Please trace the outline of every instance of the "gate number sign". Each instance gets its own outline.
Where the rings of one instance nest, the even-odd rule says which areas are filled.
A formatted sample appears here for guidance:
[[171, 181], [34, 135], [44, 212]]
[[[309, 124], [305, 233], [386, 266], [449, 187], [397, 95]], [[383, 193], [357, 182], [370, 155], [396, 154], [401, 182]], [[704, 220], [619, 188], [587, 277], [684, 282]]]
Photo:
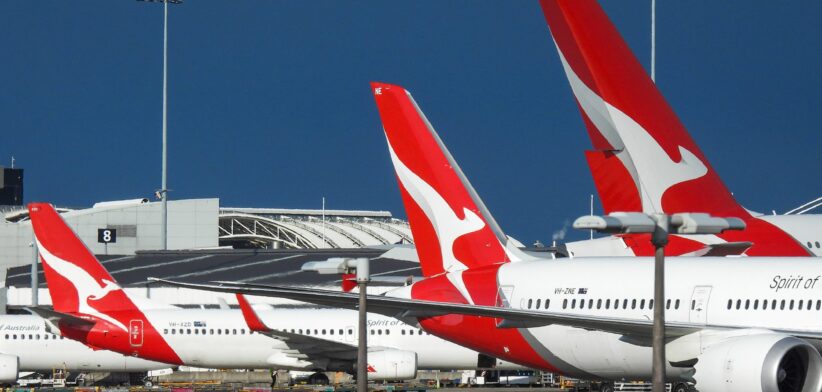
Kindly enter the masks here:
[[105, 243], [103, 244], [112, 243], [116, 243], [116, 239], [117, 237], [116, 233], [116, 229], [104, 228], [106, 229], [98, 229], [98, 243]]

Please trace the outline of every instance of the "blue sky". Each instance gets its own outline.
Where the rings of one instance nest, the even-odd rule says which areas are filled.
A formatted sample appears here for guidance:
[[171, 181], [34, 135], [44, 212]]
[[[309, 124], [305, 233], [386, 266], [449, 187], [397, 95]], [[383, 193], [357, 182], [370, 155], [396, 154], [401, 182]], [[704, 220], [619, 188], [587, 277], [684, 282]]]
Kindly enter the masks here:
[[[505, 231], [525, 242], [547, 241], [564, 223], [588, 212], [588, 195], [595, 191], [582, 154], [590, 145], [537, 1], [228, 1], [192, 0], [170, 8], [169, 70], [169, 183], [172, 198], [220, 197], [222, 206], [319, 208], [324, 195], [329, 209], [383, 209], [405, 216], [368, 83], [373, 80], [401, 84], [411, 91]], [[0, 164], [8, 166], [12, 155], [26, 171], [25, 200], [83, 207], [102, 200], [148, 197], [160, 184], [162, 28], [162, 5], [129, 0], [0, 2], [0, 45], [5, 51], [0, 82]], [[819, 115], [822, 104], [822, 2], [672, 2], [660, 1], [657, 8], [657, 83], [722, 178], [743, 204], [756, 211], [784, 211], [820, 195], [822, 137]], [[649, 1], [605, 1], [603, 6], [641, 60], [649, 64]]]

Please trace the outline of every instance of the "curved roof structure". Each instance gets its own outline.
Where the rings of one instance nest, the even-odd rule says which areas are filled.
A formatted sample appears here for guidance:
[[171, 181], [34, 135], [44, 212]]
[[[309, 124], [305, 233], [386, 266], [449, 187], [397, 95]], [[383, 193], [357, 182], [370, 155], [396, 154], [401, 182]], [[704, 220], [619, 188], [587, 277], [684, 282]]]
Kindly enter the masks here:
[[359, 248], [396, 244], [413, 244], [413, 239], [407, 222], [392, 217], [389, 212], [381, 211], [315, 210], [246, 208], [220, 208], [219, 219], [219, 242], [221, 246], [231, 246], [237, 248], [310, 249]]

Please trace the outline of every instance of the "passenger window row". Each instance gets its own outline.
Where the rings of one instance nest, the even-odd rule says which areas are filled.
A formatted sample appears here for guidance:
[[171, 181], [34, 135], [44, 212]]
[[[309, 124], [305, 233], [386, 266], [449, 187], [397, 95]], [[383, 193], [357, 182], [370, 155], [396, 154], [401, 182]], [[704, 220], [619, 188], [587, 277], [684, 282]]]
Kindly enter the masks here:
[[[41, 334], [20, 334], [18, 339], [18, 334], [5, 334], [5, 340], [41, 340]], [[48, 334], [42, 334], [42, 340], [62, 340], [66, 337], [56, 335]]]
[[[196, 329], [173, 329], [163, 329], [163, 334], [180, 335], [238, 335], [246, 335], [246, 329]], [[335, 335], [335, 333], [341, 336], [344, 334], [344, 329], [290, 329], [290, 333], [305, 335]], [[390, 329], [370, 329], [370, 335], [390, 335]], [[401, 329], [401, 335], [414, 335], [416, 330], [410, 329]], [[417, 335], [423, 335], [424, 331], [416, 329]], [[348, 328], [348, 334], [353, 336], [354, 330]], [[289, 329], [280, 329], [281, 332], [289, 332]], [[7, 340], [9, 335], [5, 335]], [[247, 332], [251, 334], [252, 330]]]
[[812, 245], [812, 243], [813, 242], [809, 241], [806, 243], [808, 248], [811, 249], [813, 248], [813, 245], [815, 245], [817, 249], [820, 249], [820, 243], [819, 241], [815, 241]]
[[733, 310], [795, 310], [822, 310], [822, 300], [815, 300], [809, 299], [806, 301], [801, 299], [797, 301], [793, 299], [789, 300], [784, 299], [780, 300], [772, 299], [771, 300], [765, 299], [761, 300], [757, 299], [753, 300], [747, 299], [743, 300], [741, 299], [729, 299], [727, 303], [727, 310]]
[[[613, 299], [613, 303], [611, 299], [571, 299], [565, 298], [562, 302], [562, 309], [630, 309], [647, 309], [652, 310], [654, 303], [653, 299], [648, 300], [644, 299]], [[550, 299], [546, 299], [543, 303], [541, 299], [527, 299], [527, 309], [550, 309]], [[674, 309], [679, 309], [681, 300], [677, 299], [673, 301], [667, 298], [666, 303], [666, 309], [671, 309], [672, 303]]]
[[[200, 329], [196, 328], [192, 329], [188, 328], [184, 329], [183, 328], [177, 329], [171, 328], [173, 329], [164, 329], [162, 334], [169, 335], [167, 334], [176, 335], [192, 335], [190, 334], [199, 335], [237, 335], [239, 330], [239, 334], [242, 335], [246, 334], [246, 329]], [[252, 332], [248, 330], [249, 334]]]

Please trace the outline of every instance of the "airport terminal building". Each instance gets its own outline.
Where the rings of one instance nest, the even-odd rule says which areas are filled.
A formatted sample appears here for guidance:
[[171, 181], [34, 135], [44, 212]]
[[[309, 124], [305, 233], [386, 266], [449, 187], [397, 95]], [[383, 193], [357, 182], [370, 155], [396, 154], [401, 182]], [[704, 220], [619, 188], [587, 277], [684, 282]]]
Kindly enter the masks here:
[[[168, 251], [161, 250], [162, 203], [141, 199], [97, 203], [93, 207], [84, 209], [58, 208], [62, 216], [123, 287], [171, 303], [181, 305], [216, 305], [213, 293], [185, 292], [175, 288], [147, 284], [147, 277], [171, 278], [194, 281], [228, 280], [275, 284], [292, 283], [312, 285], [334, 285], [338, 278], [298, 272], [303, 262], [334, 257], [367, 257], [373, 260], [372, 272], [419, 276], [419, 263], [409, 257], [382, 256], [396, 244], [413, 244], [408, 222], [393, 217], [386, 211], [323, 210], [221, 207], [217, 198], [174, 200], [168, 202]], [[31, 266], [36, 257], [32, 230], [27, 211], [24, 206], [3, 206], [2, 211], [4, 218], [0, 224], [0, 277], [3, 283], [2, 300], [10, 309], [32, 304], [32, 281]], [[39, 304], [51, 304], [40, 265], [37, 281]]]

